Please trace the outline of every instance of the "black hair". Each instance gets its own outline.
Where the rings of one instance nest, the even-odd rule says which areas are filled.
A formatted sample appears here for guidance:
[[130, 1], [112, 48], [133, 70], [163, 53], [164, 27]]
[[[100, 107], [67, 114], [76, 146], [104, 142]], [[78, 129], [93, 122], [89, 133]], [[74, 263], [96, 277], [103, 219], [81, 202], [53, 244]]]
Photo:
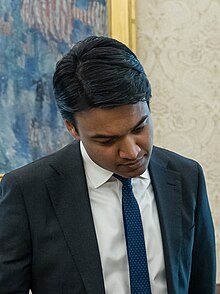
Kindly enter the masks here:
[[116, 40], [108, 37], [103, 37], [91, 36], [75, 44], [65, 56], [57, 63], [53, 79], [53, 83], [56, 102], [63, 118], [75, 125], [75, 121], [74, 114], [81, 111], [93, 108], [111, 108], [128, 104], [134, 104], [140, 101], [144, 101], [148, 103], [148, 107], [151, 94], [151, 89], [150, 84], [142, 66], [136, 56], [127, 46]]

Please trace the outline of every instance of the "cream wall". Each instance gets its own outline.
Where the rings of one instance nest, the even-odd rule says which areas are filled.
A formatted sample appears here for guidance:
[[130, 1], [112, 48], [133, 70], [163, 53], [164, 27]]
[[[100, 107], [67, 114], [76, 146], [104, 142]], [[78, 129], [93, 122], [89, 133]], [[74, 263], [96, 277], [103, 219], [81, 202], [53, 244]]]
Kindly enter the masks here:
[[[220, 0], [136, 0], [137, 18], [137, 55], [143, 64], [152, 84], [153, 97], [152, 104], [152, 110], [155, 134], [155, 144], [168, 148], [193, 158], [200, 162], [205, 172], [210, 202], [215, 224], [218, 259], [217, 263], [220, 269], [220, 16]], [[218, 284], [220, 281], [220, 271], [218, 271], [217, 278]]]

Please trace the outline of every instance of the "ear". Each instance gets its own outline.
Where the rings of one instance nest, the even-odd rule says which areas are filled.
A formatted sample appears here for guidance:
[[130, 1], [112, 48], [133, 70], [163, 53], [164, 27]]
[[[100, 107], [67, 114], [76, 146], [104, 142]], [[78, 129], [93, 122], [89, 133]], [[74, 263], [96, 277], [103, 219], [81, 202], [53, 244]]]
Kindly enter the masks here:
[[65, 125], [67, 129], [71, 135], [73, 137], [77, 140], [80, 141], [80, 137], [78, 133], [72, 123], [67, 120], [64, 120]]

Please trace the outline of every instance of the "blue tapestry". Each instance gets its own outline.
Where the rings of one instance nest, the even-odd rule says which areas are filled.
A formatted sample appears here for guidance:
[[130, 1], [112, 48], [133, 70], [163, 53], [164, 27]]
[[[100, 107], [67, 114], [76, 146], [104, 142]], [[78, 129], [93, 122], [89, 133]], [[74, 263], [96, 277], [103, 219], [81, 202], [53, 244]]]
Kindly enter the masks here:
[[79, 40], [91, 35], [107, 35], [107, 9], [106, 0], [0, 0], [0, 7], [0, 130], [0, 173], [4, 173], [59, 149], [71, 140], [70, 136], [65, 129], [60, 115], [54, 100], [52, 84], [52, 77], [57, 60], [74, 44]]

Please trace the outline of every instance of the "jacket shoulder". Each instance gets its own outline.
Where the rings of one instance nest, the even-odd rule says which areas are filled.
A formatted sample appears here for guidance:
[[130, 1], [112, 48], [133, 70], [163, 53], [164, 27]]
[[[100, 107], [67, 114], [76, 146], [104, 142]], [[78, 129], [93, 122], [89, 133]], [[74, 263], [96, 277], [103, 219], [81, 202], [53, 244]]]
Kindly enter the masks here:
[[63, 169], [68, 169], [70, 162], [74, 162], [75, 158], [80, 155], [79, 143], [75, 141], [67, 145], [61, 149], [55, 152], [43, 157], [36, 160], [26, 165], [12, 171], [4, 176], [10, 176], [14, 177], [19, 180], [26, 179], [26, 181], [41, 178], [47, 178], [56, 173], [60, 173], [53, 167], [59, 166], [61, 171]]
[[198, 169], [202, 171], [202, 169], [199, 163], [195, 160], [182, 155], [172, 151], [160, 147], [154, 146], [152, 155], [152, 159], [156, 162], [160, 164], [162, 164], [168, 168], [169, 168], [178, 172], [185, 171], [187, 170], [190, 171], [198, 172]]

